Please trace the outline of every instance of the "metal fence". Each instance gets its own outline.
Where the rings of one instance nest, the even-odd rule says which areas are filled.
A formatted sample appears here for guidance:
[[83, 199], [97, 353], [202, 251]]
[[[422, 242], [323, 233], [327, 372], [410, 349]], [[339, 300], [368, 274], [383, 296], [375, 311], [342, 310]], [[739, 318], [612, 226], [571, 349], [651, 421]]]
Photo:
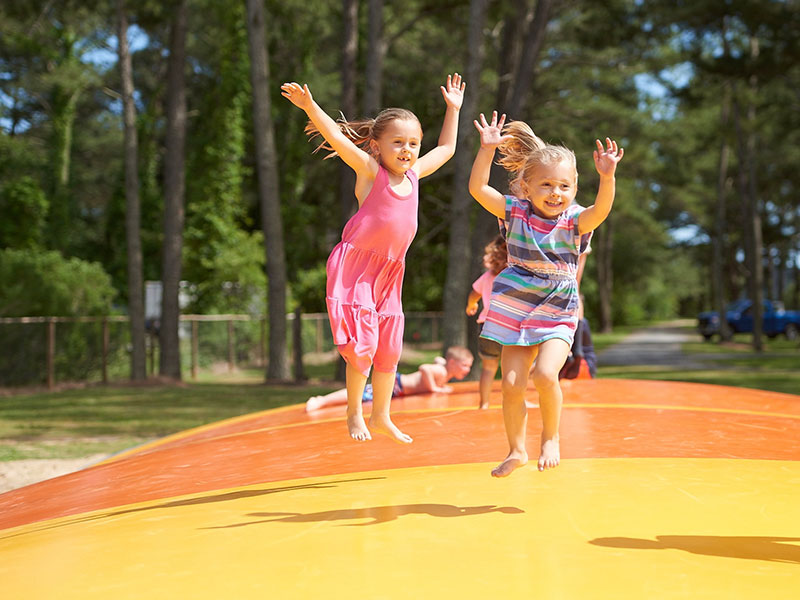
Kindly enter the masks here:
[[[0, 318], [0, 387], [15, 387], [47, 385], [50, 389], [63, 382], [106, 382], [130, 378], [131, 341], [128, 318], [124, 316], [98, 317], [30, 317]], [[238, 368], [265, 367], [267, 358], [268, 322], [263, 316], [237, 315], [181, 315], [180, 334], [182, 371], [194, 379], [204, 370], [234, 370]], [[335, 350], [326, 313], [301, 314], [299, 332], [295, 332], [295, 314], [287, 315], [287, 354], [295, 356], [294, 339], [300, 339], [302, 354], [321, 354]], [[411, 346], [440, 343], [442, 313], [435, 312], [406, 313], [405, 342]], [[157, 374], [159, 349], [157, 331], [148, 331], [146, 342], [148, 376]]]

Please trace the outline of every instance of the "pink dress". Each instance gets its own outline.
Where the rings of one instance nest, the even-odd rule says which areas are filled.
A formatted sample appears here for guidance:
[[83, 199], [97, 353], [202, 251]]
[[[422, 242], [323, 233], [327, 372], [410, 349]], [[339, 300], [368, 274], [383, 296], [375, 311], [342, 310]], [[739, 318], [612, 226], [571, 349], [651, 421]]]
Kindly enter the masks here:
[[491, 299], [492, 285], [497, 275], [488, 269], [473, 283], [472, 288], [473, 290], [481, 295], [482, 305], [482, 309], [478, 316], [477, 321], [479, 324], [484, 323], [487, 315], [489, 311], [489, 307]]
[[334, 343], [345, 360], [365, 375], [369, 374], [371, 364], [377, 371], [392, 372], [396, 370], [402, 348], [404, 321], [401, 297], [406, 252], [417, 231], [418, 181], [415, 171], [409, 170], [405, 173], [412, 185], [412, 191], [406, 196], [397, 195], [391, 188], [386, 170], [380, 165], [373, 186], [357, 212], [347, 223], [342, 234], [342, 240], [333, 250], [327, 262], [327, 279], [326, 300]]

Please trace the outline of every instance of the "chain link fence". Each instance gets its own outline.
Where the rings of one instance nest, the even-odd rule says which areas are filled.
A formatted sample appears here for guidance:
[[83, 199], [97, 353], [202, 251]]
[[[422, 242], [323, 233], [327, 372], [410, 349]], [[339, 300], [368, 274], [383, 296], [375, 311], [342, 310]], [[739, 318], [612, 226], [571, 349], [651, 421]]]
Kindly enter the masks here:
[[[0, 318], [0, 387], [47, 386], [52, 389], [57, 383], [74, 382], [104, 383], [129, 379], [131, 345], [128, 318], [123, 316], [102, 317], [34, 317]], [[245, 315], [181, 315], [180, 336], [182, 369], [185, 377], [197, 378], [201, 371], [233, 371], [238, 368], [265, 368], [267, 358], [268, 322], [264, 317]], [[335, 349], [326, 313], [301, 314], [299, 337], [303, 355], [328, 353]], [[406, 313], [405, 343], [412, 346], [436, 344], [440, 339], [442, 312]], [[149, 329], [146, 341], [148, 375], [157, 375], [159, 352], [157, 331]], [[287, 315], [287, 352], [290, 357], [295, 355], [294, 343], [296, 315]]]

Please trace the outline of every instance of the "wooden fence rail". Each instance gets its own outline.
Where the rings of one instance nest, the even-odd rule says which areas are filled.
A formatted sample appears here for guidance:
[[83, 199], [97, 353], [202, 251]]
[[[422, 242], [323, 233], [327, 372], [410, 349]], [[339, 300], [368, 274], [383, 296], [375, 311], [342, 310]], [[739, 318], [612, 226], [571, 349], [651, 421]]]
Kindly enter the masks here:
[[[130, 319], [126, 316], [102, 316], [58, 317], [38, 316], [36, 317], [0, 317], [0, 329], [3, 325], [20, 324], [46, 324], [46, 367], [48, 388], [53, 389], [56, 383], [55, 365], [57, 324], [78, 323], [101, 323], [101, 379], [104, 384], [108, 382], [110, 338], [109, 323], [127, 323]], [[260, 322], [260, 338], [258, 348], [259, 366], [266, 366], [267, 324], [266, 317], [262, 315], [228, 314], [210, 315], [185, 314], [180, 316], [180, 321], [191, 323], [190, 334], [191, 378], [197, 380], [199, 368], [199, 322], [225, 322], [227, 326], [227, 362], [229, 371], [233, 371], [236, 367], [235, 339], [234, 322]], [[313, 352], [320, 353], [326, 349], [325, 334], [329, 331], [327, 313], [310, 313], [300, 315], [301, 322], [314, 322], [314, 337]], [[430, 341], [438, 341], [439, 325], [442, 316], [441, 312], [411, 312], [406, 314], [407, 321], [413, 319], [428, 321], [430, 325], [429, 336]], [[148, 337], [148, 346], [150, 373], [155, 373], [155, 348], [158, 335], [151, 331]], [[292, 327], [298, 331], [293, 338], [294, 346], [298, 345], [300, 337], [298, 328]], [[287, 322], [296, 322], [297, 314], [287, 314]], [[13, 352], [14, 348], [0, 348], [0, 352]], [[295, 352], [302, 352], [303, 348], [295, 348]]]

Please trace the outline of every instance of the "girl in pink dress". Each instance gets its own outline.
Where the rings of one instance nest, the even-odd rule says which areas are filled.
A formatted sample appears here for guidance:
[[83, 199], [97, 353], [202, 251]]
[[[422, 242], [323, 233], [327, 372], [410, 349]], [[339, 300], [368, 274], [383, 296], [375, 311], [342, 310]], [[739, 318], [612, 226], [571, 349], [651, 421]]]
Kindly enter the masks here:
[[[486, 245], [482, 263], [487, 270], [473, 283], [468, 299], [466, 310], [466, 315], [473, 316], [478, 312], [478, 302], [482, 300], [483, 306], [476, 321], [483, 326], [489, 311], [493, 282], [498, 274], [507, 267], [507, 244], [504, 236], [500, 234]], [[495, 378], [501, 355], [502, 346], [494, 340], [480, 337], [478, 346], [482, 367], [479, 385], [479, 409], [489, 409], [491, 390]]]
[[[324, 139], [323, 147], [339, 157], [356, 172], [355, 193], [360, 208], [345, 226], [341, 240], [328, 258], [326, 299], [334, 342], [346, 362], [347, 422], [350, 436], [357, 441], [371, 440], [370, 428], [402, 443], [410, 443], [412, 438], [397, 428], [390, 418], [390, 403], [402, 346], [404, 323], [401, 294], [406, 252], [417, 230], [418, 180], [434, 172], [453, 156], [456, 144], [459, 114], [466, 85], [457, 73], [447, 77], [446, 86], [440, 87], [447, 107], [437, 147], [419, 157], [422, 134], [420, 123], [413, 113], [404, 109], [392, 108], [382, 111], [375, 119], [335, 122], [315, 102], [307, 85], [287, 82], [281, 86], [283, 96], [305, 112], [310, 120], [305, 132], [314, 137], [320, 134]], [[368, 429], [362, 414], [362, 395], [372, 365], [373, 406]]]

